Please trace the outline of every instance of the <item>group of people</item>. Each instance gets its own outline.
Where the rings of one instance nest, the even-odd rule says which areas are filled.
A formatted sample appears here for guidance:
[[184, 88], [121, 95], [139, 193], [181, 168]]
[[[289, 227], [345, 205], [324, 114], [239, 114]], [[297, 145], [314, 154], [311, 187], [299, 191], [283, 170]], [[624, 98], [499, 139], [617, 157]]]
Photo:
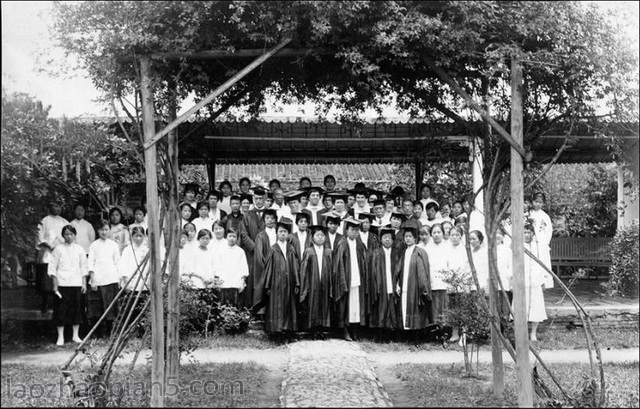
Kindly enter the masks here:
[[[236, 194], [228, 180], [199, 198], [199, 185], [187, 183], [181, 205], [180, 275], [195, 292], [218, 287], [218, 302], [251, 309], [255, 319], [263, 321], [266, 333], [283, 340], [294, 338], [298, 332], [307, 332], [314, 338], [324, 338], [327, 330], [336, 330], [346, 340], [358, 339], [360, 328], [374, 329], [382, 339], [396, 332], [419, 332], [431, 325], [444, 323], [444, 313], [460, 292], [487, 291], [489, 268], [483, 216], [465, 200], [440, 204], [431, 196], [433, 188], [426, 184], [421, 187], [419, 200], [412, 200], [399, 186], [388, 193], [368, 188], [361, 183], [346, 191], [337, 190], [335, 177], [327, 174], [322, 187], [312, 185], [309, 178], [301, 178], [298, 189], [285, 192], [277, 180], [272, 180], [267, 187], [253, 186], [248, 178], [241, 179]], [[48, 275], [53, 278], [53, 290], [57, 296], [54, 317], [59, 329], [58, 345], [64, 341], [61, 329], [65, 325], [73, 325], [75, 342], [79, 323], [75, 313], [86, 291], [89, 316], [105, 312], [119, 289], [127, 283], [136, 291], [145, 291], [146, 281], [129, 279], [137, 271], [148, 250], [144, 207], [134, 208], [134, 221], [128, 228], [121, 224], [122, 212], [112, 208], [109, 221], [102, 222], [98, 230], [99, 239], [94, 241], [79, 215], [81, 206], [76, 208], [76, 220], [70, 223], [57, 219], [52, 203], [52, 213], [42, 221], [39, 247], [44, 253], [49, 252]], [[549, 243], [552, 224], [543, 209], [545, 195], [537, 194], [532, 198], [533, 208], [528, 214], [524, 245], [550, 268]], [[525, 261], [528, 318], [532, 323], [531, 339], [535, 341], [537, 324], [546, 318], [543, 289], [553, 286], [553, 280], [534, 260]], [[511, 266], [510, 243], [501, 231], [498, 235], [498, 270], [502, 287], [509, 293], [511, 289]], [[471, 260], [477, 273], [477, 284], [471, 280]], [[465, 240], [470, 242], [472, 260], [466, 255]], [[460, 331], [454, 327], [451, 342], [458, 339]]]

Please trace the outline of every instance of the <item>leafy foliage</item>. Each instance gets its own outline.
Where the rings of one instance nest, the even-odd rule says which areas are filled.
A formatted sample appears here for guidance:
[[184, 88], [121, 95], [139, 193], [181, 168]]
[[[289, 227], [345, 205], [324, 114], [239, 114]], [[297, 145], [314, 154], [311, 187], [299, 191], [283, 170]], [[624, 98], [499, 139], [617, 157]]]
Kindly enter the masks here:
[[2, 90], [2, 185], [1, 190], [2, 246], [3, 252], [17, 254], [23, 259], [34, 254], [36, 232], [39, 221], [47, 213], [46, 204], [48, 198], [59, 197], [68, 204], [72, 201], [90, 198], [99, 204], [102, 195], [116, 188], [130, 175], [138, 173], [140, 166], [134, 157], [138, 147], [115, 135], [105, 128], [66, 119], [58, 121], [48, 117], [49, 107], [44, 107], [30, 96], [22, 93], [7, 94]]
[[628, 296], [637, 296], [639, 288], [639, 276], [640, 272], [638, 243], [640, 242], [640, 232], [638, 220], [637, 220], [625, 228], [618, 231], [615, 236], [611, 245], [612, 264], [609, 270], [610, 277], [608, 282], [603, 284], [608, 293], [615, 295]]
[[214, 282], [212, 286], [202, 290], [194, 290], [186, 280], [180, 280], [180, 326], [179, 331], [181, 340], [190, 339], [194, 335], [203, 335], [210, 332], [220, 334], [228, 334], [233, 335], [245, 332], [248, 328], [251, 317], [247, 309], [239, 310], [235, 307], [227, 305], [221, 305], [218, 301], [219, 282]]

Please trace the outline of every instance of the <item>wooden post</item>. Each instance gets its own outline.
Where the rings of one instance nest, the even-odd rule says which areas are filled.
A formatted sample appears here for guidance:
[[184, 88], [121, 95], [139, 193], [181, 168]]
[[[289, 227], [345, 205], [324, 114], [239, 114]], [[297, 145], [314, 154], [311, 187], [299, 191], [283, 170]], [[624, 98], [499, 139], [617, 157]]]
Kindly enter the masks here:
[[[160, 235], [159, 226], [159, 211], [157, 173], [157, 153], [155, 145], [150, 145], [144, 152], [147, 202], [148, 212], [149, 258], [151, 277], [151, 315], [152, 349], [151, 398], [150, 407], [164, 407], [163, 395], [165, 390], [164, 375], [165, 356], [164, 351], [163, 302], [162, 281], [159, 242]], [[144, 136], [145, 143], [155, 135], [154, 100], [150, 74], [150, 60], [146, 57], [140, 57], [142, 112]]]
[[[167, 269], [169, 276], [167, 287], [167, 315], [166, 358], [165, 377], [167, 383], [177, 384], [179, 377], [179, 361], [180, 357], [179, 346], [179, 305], [180, 293], [179, 248], [178, 243], [180, 236], [179, 228], [180, 224], [178, 206], [179, 167], [178, 156], [178, 141], [177, 128], [168, 133], [168, 157], [169, 171], [167, 175], [167, 180], [169, 188], [169, 196], [166, 228], [169, 233], [169, 237], [166, 243], [171, 243], [167, 251]], [[177, 113], [175, 85], [171, 80], [168, 86], [173, 93], [168, 106], [169, 121], [175, 120]]]
[[[514, 295], [513, 299], [515, 332], [518, 403], [518, 407], [533, 407], [533, 393], [529, 351], [528, 324], [526, 306], [526, 299], [524, 269], [524, 211], [523, 178], [522, 174], [523, 168], [523, 159], [520, 153], [512, 146], [511, 153], [510, 183], [511, 187], [511, 214], [513, 226], [512, 242], [513, 260]], [[523, 142], [522, 74], [522, 67], [519, 62], [517, 56], [513, 56], [511, 71], [511, 135], [516, 143], [522, 146]]]
[[414, 164], [415, 162], [415, 175], [416, 187], [415, 185], [416, 193], [416, 201], [419, 201], [421, 198], [421, 187], [423, 179], [423, 172], [422, 161], [418, 158], [416, 158]]
[[[502, 355], [502, 343], [498, 329], [492, 325], [490, 330], [491, 338], [493, 395], [497, 398], [502, 400], [504, 393], [504, 371]], [[497, 285], [497, 272], [489, 263], [489, 305], [491, 314], [499, 319], [498, 302], [502, 296]], [[474, 141], [473, 145], [474, 163], [473, 161], [474, 177], [474, 192], [476, 192], [476, 172], [478, 172], [482, 181], [484, 162], [482, 159], [482, 153], [479, 138]], [[489, 81], [483, 81], [484, 107], [488, 115], [491, 115], [490, 96], [490, 85]], [[484, 204], [484, 198], [490, 199], [489, 195], [485, 195], [480, 191], [476, 197], [476, 203], [482, 203], [482, 209], [477, 209], [491, 214], [495, 217], [495, 212], [491, 209], [492, 203]], [[496, 236], [491, 234], [491, 228], [485, 228], [488, 240], [494, 240]], [[487, 123], [487, 136], [492, 137], [492, 127]], [[489, 252], [493, 249], [489, 246]]]
[[211, 157], [207, 163], [207, 171], [209, 182], [209, 191], [214, 190], [216, 187], [215, 181], [216, 175], [216, 162], [215, 157]]

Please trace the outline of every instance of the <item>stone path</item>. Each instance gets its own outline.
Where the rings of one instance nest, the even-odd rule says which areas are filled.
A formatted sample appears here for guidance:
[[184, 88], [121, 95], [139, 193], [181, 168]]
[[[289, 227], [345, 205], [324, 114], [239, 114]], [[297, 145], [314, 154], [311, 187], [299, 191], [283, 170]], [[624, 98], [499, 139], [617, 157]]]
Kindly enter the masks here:
[[282, 383], [282, 391], [280, 399], [282, 407], [389, 407], [393, 406], [390, 399], [379, 380], [371, 363], [367, 358], [367, 355], [357, 343], [340, 340], [329, 340], [325, 341], [302, 341], [289, 345], [289, 358], [286, 368], [286, 376]]

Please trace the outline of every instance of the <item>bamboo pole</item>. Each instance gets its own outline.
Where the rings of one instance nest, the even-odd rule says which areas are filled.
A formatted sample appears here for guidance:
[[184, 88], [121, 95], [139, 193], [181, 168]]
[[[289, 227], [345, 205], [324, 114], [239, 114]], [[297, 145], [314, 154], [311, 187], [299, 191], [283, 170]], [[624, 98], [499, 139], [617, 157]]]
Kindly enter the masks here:
[[[493, 395], [499, 399], [503, 399], [505, 387], [504, 380], [504, 369], [502, 355], [502, 343], [500, 337], [500, 329], [492, 325], [490, 329], [491, 338]], [[492, 256], [495, 252], [495, 232], [493, 229], [484, 227], [487, 233], [489, 246], [489, 301], [491, 313], [500, 320], [500, 316], [498, 308], [498, 301], [503, 296], [496, 288], [495, 281], [496, 283], [497, 270], [495, 260]], [[490, 90], [489, 81], [483, 81], [484, 108], [489, 116], [491, 114], [491, 110], [489, 94]], [[487, 201], [483, 207], [486, 214], [491, 215], [491, 220], [494, 220], [495, 213], [491, 201], [491, 191], [486, 196], [483, 193], [482, 202]], [[484, 167], [484, 160], [480, 161], [480, 155], [477, 155], [475, 144], [473, 145], [474, 161], [473, 165], [475, 170], [476, 163], [480, 164], [481, 174]], [[490, 125], [486, 124], [486, 132], [490, 137], [492, 133], [492, 129]]]
[[[167, 288], [167, 304], [168, 308], [167, 321], [166, 351], [167, 357], [165, 375], [167, 381], [178, 382], [179, 372], [179, 361], [180, 357], [179, 348], [179, 282], [180, 278], [179, 265], [179, 255], [177, 241], [180, 236], [179, 232], [178, 189], [178, 175], [179, 171], [178, 152], [178, 141], [177, 128], [168, 133], [168, 165], [167, 180], [169, 188], [168, 213], [166, 230], [170, 233], [166, 241], [168, 246], [167, 269], [169, 276]], [[175, 121], [177, 109], [175, 93], [175, 83], [169, 83], [170, 90], [173, 94], [169, 104], [169, 121]]]
[[185, 121], [203, 107], [230, 88], [236, 83], [279, 51], [287, 44], [291, 41], [291, 38], [286, 38], [278, 44], [278, 45], [262, 55], [247, 66], [224, 83], [210, 94], [168, 125], [161, 131], [149, 138], [145, 138], [144, 148], [146, 149], [150, 147], [175, 128]]
[[[150, 58], [142, 56], [140, 60], [142, 106], [142, 113], [145, 144], [144, 156], [145, 162], [146, 192], [147, 197], [150, 266], [151, 276], [151, 310], [152, 352], [151, 396], [150, 407], [164, 407], [163, 397], [164, 389], [164, 365], [165, 361], [164, 346], [162, 277], [160, 268], [161, 264], [159, 256], [159, 243], [160, 233], [159, 226], [157, 168], [157, 154], [155, 145], [147, 144], [153, 137], [155, 133], [154, 108], [154, 100], [150, 74]], [[162, 390], [157, 389], [159, 385]]]
[[[524, 227], [523, 162], [522, 155], [512, 146], [511, 153], [511, 214], [513, 222], [513, 237], [512, 241], [513, 257], [514, 297], [514, 322], [515, 330], [518, 407], [533, 407], [533, 398], [531, 368], [529, 355], [528, 324], [526, 306], [526, 295], [524, 271]], [[522, 68], [516, 56], [512, 57], [511, 78], [511, 135], [516, 143], [521, 147], [523, 141]]]

